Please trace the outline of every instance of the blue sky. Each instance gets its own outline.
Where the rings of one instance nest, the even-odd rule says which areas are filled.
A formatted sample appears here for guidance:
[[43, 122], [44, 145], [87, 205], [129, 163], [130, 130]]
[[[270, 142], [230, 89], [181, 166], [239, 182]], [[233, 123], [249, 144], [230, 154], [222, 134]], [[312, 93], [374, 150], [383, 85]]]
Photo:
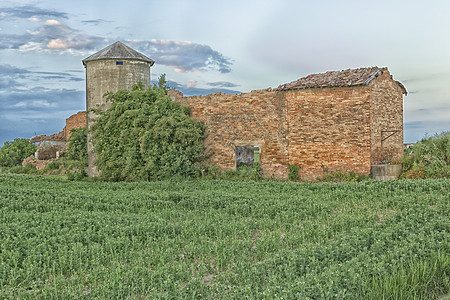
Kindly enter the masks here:
[[99, 1], [93, 0], [61, 1], [44, 0], [36, 1], [4, 1], [0, 2], [0, 145], [17, 137], [29, 138], [36, 135], [57, 133], [64, 127], [66, 118], [77, 112], [85, 109], [85, 75], [81, 60], [118, 39], [157, 61], [152, 68], [152, 80], [165, 73], [170, 85], [189, 95], [204, 94], [219, 91], [229, 93], [276, 87], [312, 73], [371, 66], [388, 67], [392, 75], [406, 86], [409, 93], [404, 100], [404, 130], [405, 142], [414, 142], [425, 136], [450, 130], [450, 17], [450, 1], [380, 0], [305, 1], [301, 0], [243, 1], [159, 0]]

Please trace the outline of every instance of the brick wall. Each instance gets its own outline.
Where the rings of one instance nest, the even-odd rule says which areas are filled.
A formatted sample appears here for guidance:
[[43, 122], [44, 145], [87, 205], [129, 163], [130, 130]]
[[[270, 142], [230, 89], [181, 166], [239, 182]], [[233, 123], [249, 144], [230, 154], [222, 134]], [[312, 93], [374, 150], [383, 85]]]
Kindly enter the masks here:
[[260, 146], [260, 164], [265, 176], [274, 175], [278, 177], [287, 177], [286, 167], [288, 162], [287, 149], [287, 126], [285, 114], [285, 102], [280, 97], [282, 95], [270, 89], [254, 91], [248, 93], [228, 95], [219, 93], [204, 96], [182, 97], [182, 93], [171, 91], [172, 98], [191, 108], [191, 117], [206, 123], [206, 137], [205, 144], [210, 155], [208, 162], [212, 165], [216, 166], [223, 170], [236, 168], [235, 146]]
[[70, 131], [71, 129], [75, 129], [82, 128], [87, 126], [86, 111], [82, 111], [75, 114], [66, 119], [66, 125], [63, 130], [64, 136], [68, 139], [69, 139], [71, 135]]
[[322, 174], [324, 170], [350, 170], [368, 174], [370, 170], [370, 143], [369, 88], [365, 85], [356, 87], [322, 88], [287, 91], [286, 95], [289, 129], [288, 140], [289, 164], [300, 166], [300, 176], [304, 179], [313, 178]]
[[400, 87], [399, 83], [393, 80], [389, 72], [386, 69], [378, 78], [370, 83], [371, 102], [370, 105], [371, 140], [372, 164], [376, 164], [394, 159], [402, 155], [403, 151], [403, 94], [404, 90]]
[[[323, 170], [351, 170], [369, 175], [371, 165], [380, 161], [401, 154], [403, 142], [402, 91], [397, 82], [391, 79], [387, 70], [368, 85], [350, 87], [316, 88], [281, 91], [272, 89], [253, 91], [249, 93], [228, 95], [220, 93], [203, 96], [184, 97], [179, 91], [170, 91], [172, 99], [190, 107], [192, 117], [205, 123], [207, 136], [205, 144], [210, 156], [208, 163], [223, 170], [235, 168], [235, 146], [260, 146], [260, 164], [264, 175], [287, 178], [289, 164], [300, 166], [300, 178], [311, 179], [323, 174]], [[381, 142], [389, 130], [399, 130], [395, 134]]]

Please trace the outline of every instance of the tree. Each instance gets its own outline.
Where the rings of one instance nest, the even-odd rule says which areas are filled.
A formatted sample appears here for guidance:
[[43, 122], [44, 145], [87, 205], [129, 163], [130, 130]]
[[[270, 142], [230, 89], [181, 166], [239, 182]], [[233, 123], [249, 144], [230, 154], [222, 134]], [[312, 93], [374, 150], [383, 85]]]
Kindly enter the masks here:
[[158, 85], [157, 85], [159, 89], [164, 91], [166, 95], [170, 88], [167, 83], [166, 78], [166, 74], [161, 74], [158, 79]]
[[171, 177], [176, 175], [185, 177], [193, 175], [196, 171], [196, 165], [203, 157], [204, 128], [203, 124], [191, 118], [189, 109], [172, 100], [166, 95], [165, 80], [159, 84], [145, 90], [142, 84], [134, 85], [131, 91], [125, 90], [106, 94], [107, 100], [111, 102], [111, 107], [106, 111], [93, 111], [99, 115], [92, 127], [92, 139], [97, 157], [96, 164], [104, 179], [116, 181], [153, 180]]
[[17, 165], [21, 165], [22, 161], [26, 158], [33, 154], [36, 150], [36, 146], [34, 144], [30, 143], [28, 139], [20, 138], [16, 138], [13, 142], [9, 141], [5, 142], [3, 147], [0, 147], [0, 166], [9, 167], [15, 166]]

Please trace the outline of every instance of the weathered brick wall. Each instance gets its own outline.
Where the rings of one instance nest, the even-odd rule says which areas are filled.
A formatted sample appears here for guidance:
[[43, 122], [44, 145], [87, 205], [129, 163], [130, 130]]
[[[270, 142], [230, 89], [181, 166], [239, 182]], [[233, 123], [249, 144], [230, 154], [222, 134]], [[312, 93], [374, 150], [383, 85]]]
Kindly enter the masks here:
[[75, 114], [66, 119], [66, 125], [63, 130], [64, 136], [68, 139], [70, 138], [71, 134], [70, 130], [72, 129], [76, 129], [85, 127], [87, 126], [86, 111], [82, 111]]
[[350, 170], [368, 174], [370, 170], [370, 163], [369, 88], [365, 85], [356, 87], [322, 88], [287, 91], [286, 95], [289, 130], [288, 140], [289, 164], [300, 166], [300, 176], [304, 179], [309, 179], [321, 175], [324, 170]]
[[[269, 89], [240, 94], [229, 95], [218, 93], [205, 96], [184, 97], [179, 91], [170, 91], [172, 98], [191, 108], [192, 117], [205, 123], [207, 136], [205, 144], [210, 156], [208, 163], [224, 170], [236, 168], [235, 146], [260, 146], [260, 164], [265, 176], [273, 175], [280, 178], [288, 178], [288, 165], [299, 165], [301, 179], [311, 179], [321, 175], [326, 170], [350, 170], [369, 175], [372, 163], [379, 162], [382, 157], [401, 154], [403, 138], [402, 117], [402, 90], [386, 71], [368, 85], [350, 87], [316, 88], [283, 91]], [[381, 135], [388, 130], [400, 130], [381, 144]]]
[[209, 163], [223, 170], [236, 168], [235, 146], [260, 146], [260, 164], [265, 176], [273, 175], [282, 178], [287, 176], [286, 166], [288, 161], [287, 150], [287, 125], [285, 115], [285, 102], [280, 98], [281, 94], [269, 89], [254, 91], [248, 93], [228, 95], [219, 93], [204, 96], [182, 97], [181, 93], [171, 92], [172, 98], [191, 108], [191, 117], [204, 122], [206, 126], [206, 138], [205, 143], [210, 156]]
[[390, 73], [385, 69], [382, 75], [379, 75], [377, 79], [372, 81], [369, 85], [371, 97], [370, 107], [371, 139], [372, 164], [376, 164], [394, 159], [402, 155], [403, 151], [403, 91], [398, 82], [392, 80]]

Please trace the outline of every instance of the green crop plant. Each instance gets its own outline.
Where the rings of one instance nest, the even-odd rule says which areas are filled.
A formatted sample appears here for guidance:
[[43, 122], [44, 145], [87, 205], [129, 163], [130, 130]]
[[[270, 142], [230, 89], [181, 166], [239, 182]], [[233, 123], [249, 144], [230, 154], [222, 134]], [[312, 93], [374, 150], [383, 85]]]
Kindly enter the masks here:
[[0, 299], [193, 299], [403, 299], [434, 299], [449, 292], [449, 245], [450, 179], [398, 180], [389, 182], [365, 181], [358, 183], [308, 183], [265, 181], [195, 180], [174, 180], [147, 182], [87, 182], [27, 175], [0, 175]]

